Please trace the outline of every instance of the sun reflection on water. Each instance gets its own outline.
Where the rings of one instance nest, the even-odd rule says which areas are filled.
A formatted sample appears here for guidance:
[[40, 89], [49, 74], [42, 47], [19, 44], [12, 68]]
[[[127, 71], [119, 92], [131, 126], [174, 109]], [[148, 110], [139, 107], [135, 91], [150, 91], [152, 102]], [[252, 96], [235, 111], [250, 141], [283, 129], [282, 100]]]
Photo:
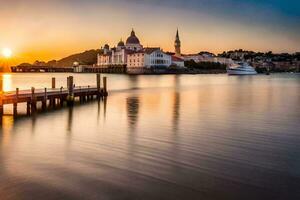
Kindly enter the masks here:
[[3, 80], [2, 78], [3, 82], [3, 91], [12, 91], [12, 86], [11, 88], [12, 84], [12, 78], [11, 74], [3, 74]]
[[0, 74], [0, 90], [3, 91], [12, 91], [12, 76], [11, 74], [7, 74], [3, 73], [5, 74]]

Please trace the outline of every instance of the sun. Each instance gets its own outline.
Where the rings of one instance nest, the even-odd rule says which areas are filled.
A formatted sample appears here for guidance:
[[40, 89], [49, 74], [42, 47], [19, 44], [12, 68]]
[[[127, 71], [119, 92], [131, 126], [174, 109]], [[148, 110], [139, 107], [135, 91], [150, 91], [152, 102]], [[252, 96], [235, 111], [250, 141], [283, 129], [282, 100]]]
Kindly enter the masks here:
[[12, 50], [8, 48], [3, 48], [2, 51], [2, 55], [6, 58], [10, 58], [12, 55]]

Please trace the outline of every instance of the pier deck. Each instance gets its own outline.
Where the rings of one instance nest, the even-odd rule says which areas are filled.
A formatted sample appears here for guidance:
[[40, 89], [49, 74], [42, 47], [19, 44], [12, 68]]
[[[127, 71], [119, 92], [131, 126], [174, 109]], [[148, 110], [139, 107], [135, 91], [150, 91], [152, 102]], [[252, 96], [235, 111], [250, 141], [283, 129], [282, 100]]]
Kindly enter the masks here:
[[97, 98], [105, 97], [108, 95], [107, 90], [107, 81], [106, 77], [103, 77], [103, 87], [100, 87], [100, 74], [97, 74], [97, 86], [79, 86], [75, 87], [73, 83], [73, 77], [71, 76], [66, 79], [68, 83], [67, 88], [55, 88], [55, 78], [52, 78], [52, 88], [36, 89], [33, 87], [29, 90], [20, 90], [17, 88], [13, 91], [4, 92], [0, 91], [0, 117], [4, 114], [3, 106], [9, 104], [13, 104], [13, 114], [17, 116], [17, 107], [19, 103], [27, 103], [27, 114], [29, 115], [37, 110], [37, 102], [42, 102], [42, 109], [45, 110], [49, 106], [55, 106], [57, 101], [62, 107], [65, 101], [70, 107], [73, 103], [76, 97], [82, 102], [90, 99]]

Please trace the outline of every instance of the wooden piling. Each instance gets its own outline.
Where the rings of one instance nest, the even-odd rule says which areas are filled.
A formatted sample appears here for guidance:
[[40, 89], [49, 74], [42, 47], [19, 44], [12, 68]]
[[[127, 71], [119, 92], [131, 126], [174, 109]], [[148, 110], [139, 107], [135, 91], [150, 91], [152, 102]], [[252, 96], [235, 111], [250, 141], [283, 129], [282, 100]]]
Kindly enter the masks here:
[[63, 107], [64, 101], [62, 92], [63, 88], [62, 86], [60, 89], [60, 106]]
[[31, 113], [35, 113], [37, 109], [37, 105], [35, 93], [35, 89], [33, 86], [31, 89]]
[[74, 103], [73, 83], [73, 76], [69, 76], [67, 80], [69, 81], [67, 81], [68, 85], [68, 91], [67, 102], [68, 106], [72, 106]]
[[88, 91], [86, 95], [87, 97], [88, 102], [90, 99], [90, 86], [88, 84]]
[[97, 98], [100, 99], [100, 98], [101, 94], [100, 96], [101, 90], [101, 75], [99, 73], [96, 75], [97, 87]]
[[27, 108], [26, 106], [27, 110], [26, 108], [27, 112], [27, 115], [30, 115], [31, 113], [31, 106], [30, 101], [27, 101]]
[[54, 77], [52, 77], [52, 88], [53, 90], [56, 86], [56, 81]]
[[16, 94], [15, 99], [13, 105], [13, 115], [16, 116], [17, 116], [17, 108], [19, 93], [19, 88], [16, 88]]
[[44, 96], [42, 102], [42, 110], [45, 111], [47, 107], [47, 88], [44, 88]]
[[[54, 108], [55, 106], [55, 98], [50, 98], [49, 102], [49, 106]], [[56, 87], [56, 78], [54, 77], [52, 77], [52, 87], [50, 88], [55, 89]]]

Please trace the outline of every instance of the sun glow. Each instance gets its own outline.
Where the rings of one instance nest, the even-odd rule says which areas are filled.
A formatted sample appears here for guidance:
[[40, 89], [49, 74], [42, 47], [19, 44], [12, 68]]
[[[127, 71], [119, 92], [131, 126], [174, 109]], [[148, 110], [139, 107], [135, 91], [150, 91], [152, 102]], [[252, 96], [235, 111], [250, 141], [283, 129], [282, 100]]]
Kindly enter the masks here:
[[2, 51], [2, 55], [6, 58], [10, 58], [12, 55], [12, 50], [8, 48], [3, 48]]

